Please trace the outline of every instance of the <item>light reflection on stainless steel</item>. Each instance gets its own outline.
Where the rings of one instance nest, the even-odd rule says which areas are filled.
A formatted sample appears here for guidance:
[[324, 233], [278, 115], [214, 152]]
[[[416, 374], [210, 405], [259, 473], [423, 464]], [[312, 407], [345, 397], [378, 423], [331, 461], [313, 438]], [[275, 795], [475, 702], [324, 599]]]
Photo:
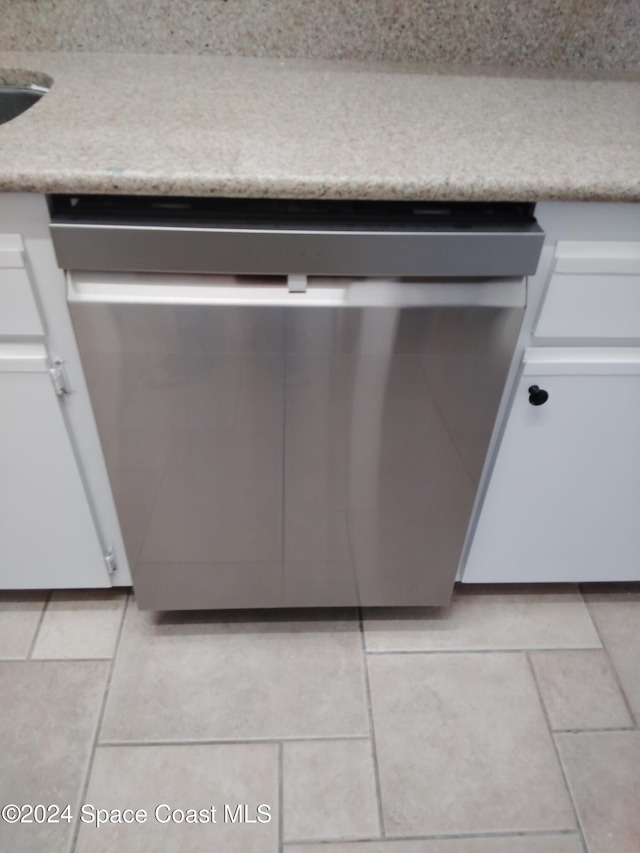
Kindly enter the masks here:
[[166, 608], [445, 604], [449, 599], [483, 461], [523, 313], [521, 307], [290, 307], [84, 304], [70, 306], [133, 574], [138, 603], [143, 607]]

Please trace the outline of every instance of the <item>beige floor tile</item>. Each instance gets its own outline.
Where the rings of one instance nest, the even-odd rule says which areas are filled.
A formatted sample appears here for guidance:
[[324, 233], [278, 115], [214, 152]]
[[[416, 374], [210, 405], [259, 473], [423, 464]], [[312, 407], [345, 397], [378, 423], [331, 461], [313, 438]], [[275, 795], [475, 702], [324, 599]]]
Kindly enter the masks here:
[[257, 614], [256, 621], [247, 621], [247, 614], [179, 613], [159, 616], [140, 612], [132, 601], [126, 614], [101, 735], [101, 741], [237, 739], [319, 736], [369, 735], [360, 638], [354, 612], [324, 614], [303, 612], [298, 620], [278, 618], [277, 613]]
[[53, 593], [40, 627], [33, 652], [33, 658], [42, 659], [83, 658], [110, 658], [114, 653], [123, 610], [126, 602], [127, 592], [112, 589], [104, 591], [95, 590], [79, 591], [57, 591]]
[[606, 653], [602, 650], [582, 650], [574, 651], [533, 652], [531, 659], [552, 728], [557, 729], [580, 729], [629, 726], [633, 724]]
[[304, 840], [370, 838], [380, 836], [377, 799], [371, 741], [367, 740], [322, 741], [287, 743], [283, 748], [283, 838]]
[[466, 650], [492, 649], [581, 648], [601, 647], [600, 642], [583, 601], [575, 587], [566, 585], [548, 586], [471, 586], [457, 585], [450, 607], [395, 610], [365, 610], [365, 637], [367, 649], [371, 651]]
[[[2, 697], [2, 725], [0, 729], [0, 752], [2, 764], [0, 775], [0, 803], [70, 805], [72, 814], [76, 815], [92, 747], [108, 671], [107, 662], [28, 662], [0, 663], [0, 690]], [[0, 822], [0, 850], [22, 853], [67, 851], [74, 829], [74, 823], [57, 823], [14, 825]]]
[[[107, 824], [97, 827], [91, 823], [82, 824], [78, 838], [77, 853], [99, 853], [116, 850], [122, 853], [152, 850], [156, 852], [184, 850], [193, 853], [219, 850], [228, 853], [278, 853], [278, 746], [274, 744], [198, 745], [97, 748], [86, 803], [105, 809], [141, 808], [147, 815], [145, 822], [130, 824]], [[249, 818], [256, 819], [258, 805], [270, 806], [269, 822], [230, 822], [238, 804], [247, 804]], [[189, 814], [182, 823], [180, 813], [170, 817], [177, 810], [196, 809], [196, 815]], [[205, 822], [187, 823], [195, 818], [207, 818]], [[215, 808], [215, 823], [211, 821], [211, 805]], [[230, 807], [225, 823], [225, 805]]]
[[595, 732], [558, 734], [556, 741], [572, 795], [583, 830], [589, 853], [637, 853], [640, 847], [640, 731], [628, 732]]
[[368, 662], [383, 811], [387, 835], [401, 836], [574, 829], [575, 821], [525, 654], [423, 655], [370, 655]]
[[37, 591], [32, 592], [24, 591], [1, 591], [0, 596], [0, 659], [26, 659], [32, 642], [45, 604], [48, 593]]
[[583, 853], [583, 849], [579, 836], [575, 834], [546, 834], [538, 836], [513, 836], [481, 838], [465, 838], [401, 841], [373, 841], [366, 843], [344, 843], [298, 846], [294, 844], [285, 848], [286, 853]]
[[586, 602], [617, 672], [636, 719], [640, 724], [640, 667], [638, 663], [640, 659], [640, 584], [630, 584], [607, 588], [588, 588], [584, 594]]

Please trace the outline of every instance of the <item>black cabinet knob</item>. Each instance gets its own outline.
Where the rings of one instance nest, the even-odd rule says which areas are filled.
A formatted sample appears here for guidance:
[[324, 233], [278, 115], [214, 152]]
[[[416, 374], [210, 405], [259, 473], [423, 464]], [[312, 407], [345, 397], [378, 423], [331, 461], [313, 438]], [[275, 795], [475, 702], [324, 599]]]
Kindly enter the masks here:
[[536, 385], [533, 385], [528, 388], [529, 394], [529, 401], [531, 405], [538, 406], [542, 405], [548, 400], [549, 396], [548, 392], [540, 388]]

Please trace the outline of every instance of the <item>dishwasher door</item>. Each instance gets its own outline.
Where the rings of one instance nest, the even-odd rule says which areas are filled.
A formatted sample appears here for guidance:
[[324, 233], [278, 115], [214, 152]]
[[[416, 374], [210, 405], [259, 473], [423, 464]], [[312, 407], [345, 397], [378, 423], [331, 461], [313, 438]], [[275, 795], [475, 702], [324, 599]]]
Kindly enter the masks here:
[[444, 281], [310, 280], [306, 292], [293, 294], [288, 279], [83, 273], [68, 274], [70, 309], [132, 570], [137, 602], [141, 608], [164, 609], [335, 606], [443, 605], [449, 602], [481, 471], [523, 315], [526, 291], [524, 279]]

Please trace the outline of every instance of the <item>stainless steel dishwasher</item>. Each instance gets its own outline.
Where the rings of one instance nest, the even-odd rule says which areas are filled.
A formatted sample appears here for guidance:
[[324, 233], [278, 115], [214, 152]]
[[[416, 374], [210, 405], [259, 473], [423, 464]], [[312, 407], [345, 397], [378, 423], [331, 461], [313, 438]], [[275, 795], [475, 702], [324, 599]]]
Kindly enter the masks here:
[[155, 609], [413, 605], [448, 604], [491, 433], [524, 311], [527, 275], [535, 272], [543, 240], [532, 205], [202, 200], [74, 196], [53, 196], [51, 230], [60, 266], [68, 272], [68, 300], [140, 606]]

